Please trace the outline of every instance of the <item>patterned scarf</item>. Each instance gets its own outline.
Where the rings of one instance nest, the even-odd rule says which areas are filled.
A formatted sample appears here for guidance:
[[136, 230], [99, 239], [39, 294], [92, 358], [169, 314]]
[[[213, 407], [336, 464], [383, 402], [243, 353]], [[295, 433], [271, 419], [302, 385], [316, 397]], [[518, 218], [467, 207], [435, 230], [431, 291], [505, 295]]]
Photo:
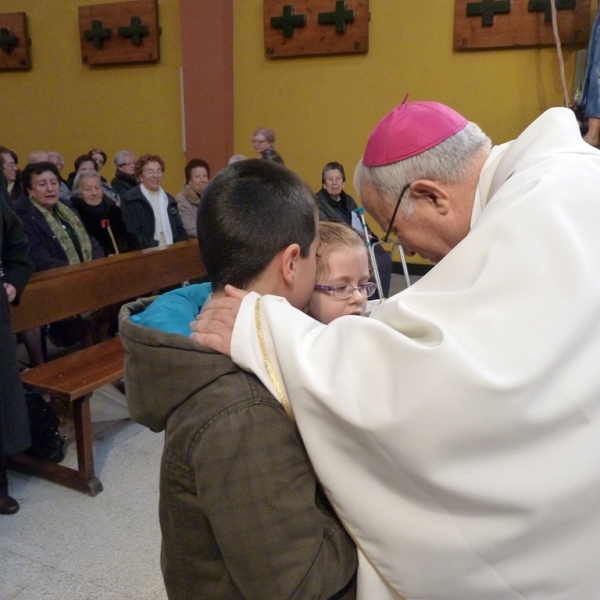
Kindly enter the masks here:
[[30, 199], [34, 206], [41, 212], [53, 233], [57, 238], [67, 256], [69, 264], [76, 264], [81, 262], [77, 251], [71, 238], [59, 219], [69, 224], [79, 241], [80, 247], [84, 262], [92, 259], [92, 251], [90, 239], [83, 225], [75, 213], [61, 202], [57, 202], [51, 211], [41, 205], [32, 198]]

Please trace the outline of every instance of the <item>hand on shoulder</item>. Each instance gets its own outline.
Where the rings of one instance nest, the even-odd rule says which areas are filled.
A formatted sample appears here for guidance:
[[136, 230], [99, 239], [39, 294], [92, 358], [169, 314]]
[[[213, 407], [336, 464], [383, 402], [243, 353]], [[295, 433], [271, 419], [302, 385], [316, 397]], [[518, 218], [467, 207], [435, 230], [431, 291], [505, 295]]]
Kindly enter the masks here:
[[215, 298], [206, 303], [202, 311], [190, 325], [193, 332], [191, 336], [193, 341], [225, 355], [231, 356], [231, 340], [236, 318], [243, 299], [249, 292], [227, 285], [225, 289], [225, 296]]

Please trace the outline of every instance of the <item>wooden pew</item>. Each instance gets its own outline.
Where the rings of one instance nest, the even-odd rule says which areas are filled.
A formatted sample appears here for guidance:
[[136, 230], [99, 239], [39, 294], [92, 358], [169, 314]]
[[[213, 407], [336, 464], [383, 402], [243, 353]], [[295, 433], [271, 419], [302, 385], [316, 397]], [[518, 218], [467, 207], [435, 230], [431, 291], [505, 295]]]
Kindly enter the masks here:
[[[161, 248], [142, 250], [50, 270], [34, 274], [23, 294], [19, 306], [12, 308], [12, 327], [14, 333], [40, 326], [62, 319], [149, 294], [154, 291], [206, 275], [196, 239]], [[93, 433], [90, 415], [90, 398], [93, 390], [123, 377], [124, 349], [118, 337], [78, 351], [23, 372], [22, 380], [41, 392], [71, 403], [73, 408], [78, 467], [74, 469], [21, 454], [9, 459], [9, 467], [22, 472], [33, 474], [89, 494], [93, 496], [102, 491], [102, 484], [95, 475], [93, 453]]]

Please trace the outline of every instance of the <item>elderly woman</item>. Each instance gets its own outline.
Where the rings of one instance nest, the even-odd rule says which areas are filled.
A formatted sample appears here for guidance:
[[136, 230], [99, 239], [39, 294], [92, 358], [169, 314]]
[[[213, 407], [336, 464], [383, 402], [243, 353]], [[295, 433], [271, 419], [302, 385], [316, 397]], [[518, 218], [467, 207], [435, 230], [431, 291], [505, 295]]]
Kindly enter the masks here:
[[201, 159], [191, 159], [185, 167], [185, 182], [184, 187], [180, 193], [176, 196], [180, 215], [183, 225], [187, 233], [190, 238], [197, 238], [197, 212], [202, 193], [208, 184], [210, 176], [210, 168], [207, 162]]
[[111, 181], [110, 185], [120, 197], [124, 196], [127, 192], [138, 185], [138, 181], [135, 175], [135, 156], [130, 152], [126, 150], [122, 150], [117, 152], [114, 157], [114, 163], [116, 167], [115, 176]]
[[153, 154], [145, 154], [136, 159], [135, 172], [140, 184], [125, 194], [121, 201], [121, 208], [127, 229], [136, 236], [139, 246], [145, 248], [168, 245], [176, 242], [188, 240], [188, 236], [184, 228], [179, 213], [177, 203], [174, 197], [164, 191], [161, 186], [165, 165], [161, 157]]
[[[28, 164], [22, 172], [22, 181], [29, 197], [23, 197], [15, 201], [14, 205], [30, 243], [30, 257], [37, 271], [45, 270], [84, 262], [105, 256], [96, 239], [87, 234], [83, 224], [75, 212], [59, 200], [59, 174], [55, 165], [49, 162]], [[55, 344], [61, 346], [69, 346], [78, 341], [89, 345], [92, 335], [91, 327], [80, 319], [60, 322], [51, 325], [50, 336]], [[41, 338], [35, 334], [35, 330], [30, 330], [24, 337], [32, 363], [39, 364], [44, 361], [41, 352]], [[90, 340], [82, 339], [89, 334]]]
[[83, 262], [105, 256], [96, 240], [88, 235], [80, 219], [76, 213], [59, 200], [59, 174], [55, 165], [47, 162], [28, 164], [23, 171], [22, 177], [23, 183], [29, 197], [20, 199], [15, 202], [15, 210], [21, 218], [31, 245], [30, 255], [37, 271]]
[[[322, 170], [322, 189], [315, 194], [321, 221], [339, 222], [355, 228], [364, 238], [364, 232], [358, 220], [353, 218], [353, 211], [357, 206], [353, 198], [344, 191], [345, 181], [345, 173], [344, 168], [339, 162], [328, 162]], [[375, 256], [384, 294], [384, 297], [388, 295], [391, 282], [392, 261], [388, 253], [380, 246], [375, 246]], [[373, 241], [377, 241], [377, 237], [370, 232]]]
[[272, 129], [265, 127], [259, 127], [254, 132], [252, 142], [254, 150], [264, 159], [279, 163], [283, 165], [284, 161], [277, 151], [274, 149], [273, 145], [275, 141], [275, 134]]
[[19, 172], [18, 165], [18, 158], [15, 152], [3, 146], [0, 146], [0, 171], [2, 171], [6, 180], [8, 193], [11, 200], [18, 198], [22, 193], [22, 187], [18, 177]]
[[104, 194], [100, 174], [94, 170], [83, 170], [76, 175], [73, 185], [71, 200], [74, 209], [76, 209], [88, 233], [92, 235], [100, 244], [106, 256], [131, 251], [138, 248], [136, 237], [128, 232], [124, 223], [121, 210], [111, 199]]

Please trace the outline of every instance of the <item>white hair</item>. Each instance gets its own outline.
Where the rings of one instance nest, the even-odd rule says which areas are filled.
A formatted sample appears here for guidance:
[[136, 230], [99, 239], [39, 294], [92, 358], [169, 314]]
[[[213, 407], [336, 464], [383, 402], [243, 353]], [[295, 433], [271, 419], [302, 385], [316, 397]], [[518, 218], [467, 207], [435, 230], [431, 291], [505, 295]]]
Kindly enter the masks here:
[[228, 162], [228, 166], [236, 162], [240, 162], [244, 160], [248, 160], [246, 156], [241, 154], [236, 154], [231, 157]]
[[101, 178], [100, 173], [94, 170], [89, 169], [81, 171], [75, 176], [73, 184], [71, 196], [76, 197], [81, 197], [81, 180], [85, 178], [96, 178], [101, 184]]
[[[403, 188], [414, 181], [422, 179], [455, 183], [466, 177], [475, 158], [491, 148], [491, 140], [475, 123], [469, 122], [466, 127], [429, 150], [392, 164], [375, 167], [367, 167], [359, 160], [354, 177], [354, 187], [359, 193], [364, 182], [370, 182], [385, 202], [396, 203]], [[414, 201], [408, 189], [400, 205], [400, 211], [406, 219], [414, 212]]]
[[132, 152], [124, 150], [117, 152], [114, 157], [114, 162], [117, 167], [122, 166], [123, 164], [124, 159], [128, 156], [130, 156], [135, 157], [135, 156]]

